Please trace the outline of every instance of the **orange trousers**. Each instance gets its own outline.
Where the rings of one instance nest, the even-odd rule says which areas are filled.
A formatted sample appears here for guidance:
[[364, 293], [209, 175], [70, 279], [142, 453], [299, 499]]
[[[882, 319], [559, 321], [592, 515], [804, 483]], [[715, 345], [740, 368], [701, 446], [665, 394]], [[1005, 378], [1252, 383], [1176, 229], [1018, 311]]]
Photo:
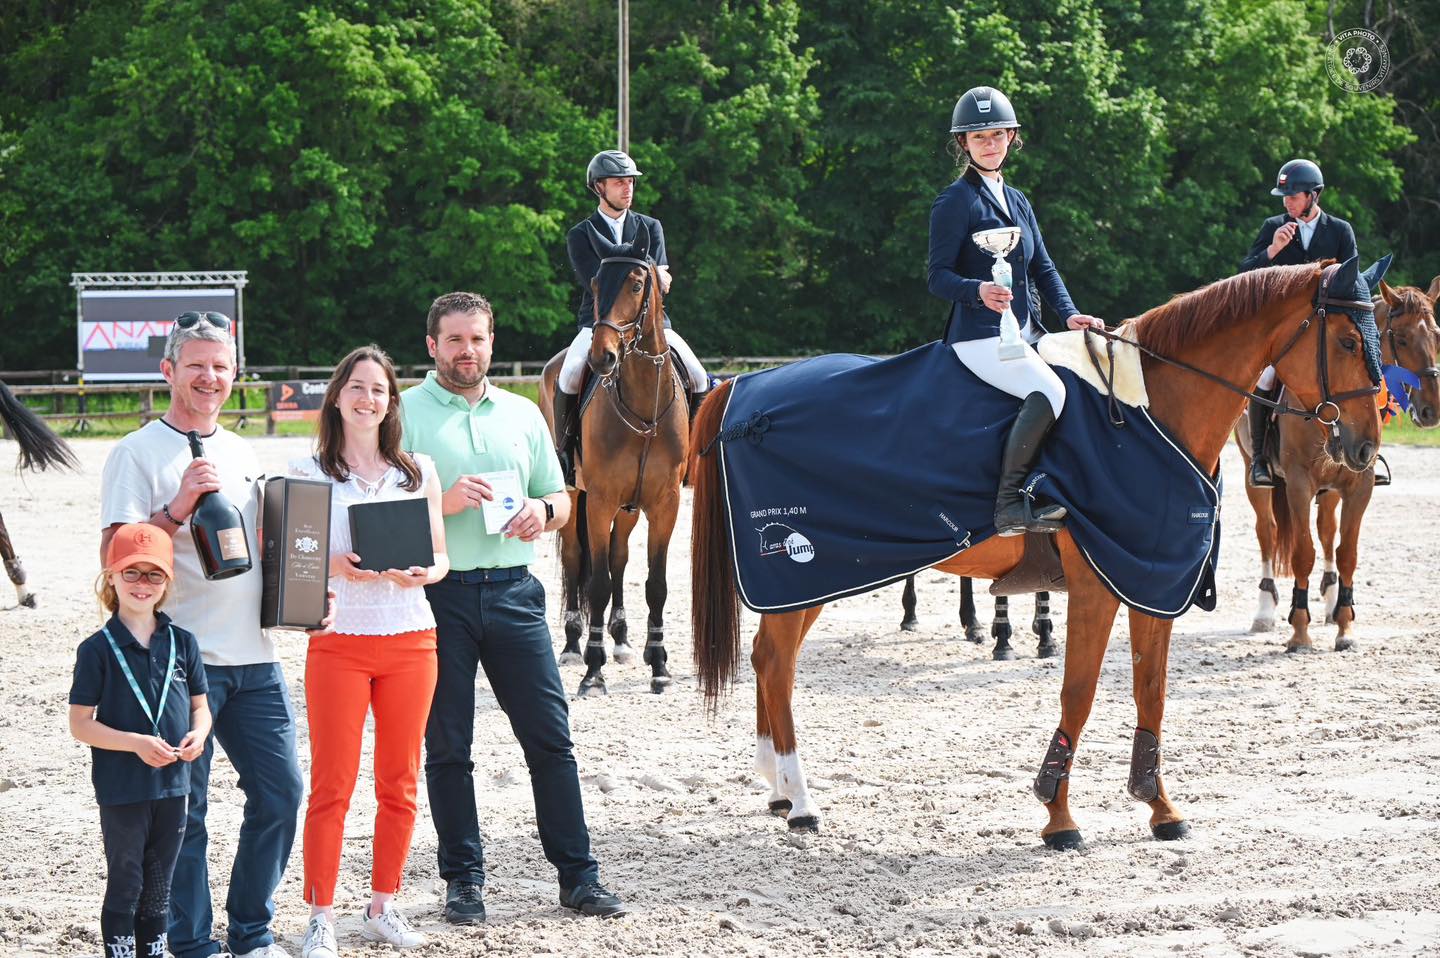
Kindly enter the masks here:
[[417, 782], [423, 738], [437, 677], [436, 634], [434, 629], [395, 635], [371, 636], [332, 634], [310, 638], [305, 677], [311, 760], [311, 784], [303, 832], [304, 900], [313, 905], [332, 906], [340, 864], [345, 819], [358, 777], [367, 712], [373, 710], [375, 734], [375, 791], [378, 803], [373, 842], [372, 891], [392, 894], [398, 891], [411, 840], [416, 813]]

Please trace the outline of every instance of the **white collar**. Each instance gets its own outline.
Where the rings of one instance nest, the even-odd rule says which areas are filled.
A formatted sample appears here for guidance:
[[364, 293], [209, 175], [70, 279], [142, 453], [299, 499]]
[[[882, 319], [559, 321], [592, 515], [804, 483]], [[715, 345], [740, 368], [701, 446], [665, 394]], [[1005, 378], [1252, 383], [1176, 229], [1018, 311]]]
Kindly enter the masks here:
[[620, 216], [612, 218], [604, 212], [604, 210], [597, 207], [597, 210], [610, 227], [617, 242], [623, 241], [624, 226], [629, 212], [628, 210], [622, 210]]

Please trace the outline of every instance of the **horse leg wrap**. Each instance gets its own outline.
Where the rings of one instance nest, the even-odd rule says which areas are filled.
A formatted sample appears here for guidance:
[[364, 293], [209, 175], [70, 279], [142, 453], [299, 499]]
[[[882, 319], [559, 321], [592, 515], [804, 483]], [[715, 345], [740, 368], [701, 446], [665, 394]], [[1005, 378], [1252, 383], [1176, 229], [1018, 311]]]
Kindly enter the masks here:
[[592, 625], [588, 631], [587, 648], [596, 648], [603, 649], [604, 645], [604, 632], [603, 627]]
[[1308, 614], [1308, 590], [1296, 587], [1292, 588], [1292, 605], [1286, 621], [1293, 626], [1296, 613], [1303, 610]]
[[1279, 599], [1279, 593], [1274, 579], [1270, 577], [1260, 579], [1258, 589], [1269, 594], [1274, 602], [1278, 605]]
[[1051, 804], [1056, 798], [1061, 782], [1069, 777], [1069, 766], [1074, 754], [1071, 738], [1058, 728], [1054, 735], [1033, 786], [1034, 795], [1044, 804]]
[[1327, 570], [1323, 573], [1320, 585], [1320, 590], [1323, 594], [1332, 586], [1337, 584], [1338, 580], [1338, 576], [1336, 572], [1332, 570]]
[[575, 610], [568, 610], [564, 612], [563, 622], [567, 628], [573, 626], [577, 628], [583, 628], [584, 624], [584, 616], [582, 612], [577, 609]]
[[664, 631], [663, 626], [648, 626], [647, 632], [646, 649], [664, 645]]
[[5, 570], [11, 582], [17, 586], [23, 586], [27, 581], [24, 569], [19, 558], [4, 561]]
[[1353, 586], [1339, 586], [1337, 594], [1336, 612], [1342, 608], [1353, 608]]
[[1134, 735], [1131, 762], [1127, 789], [1130, 795], [1138, 801], [1148, 803], [1156, 800], [1159, 796], [1159, 781], [1158, 770], [1160, 763], [1160, 752], [1158, 737], [1148, 730], [1137, 728]]

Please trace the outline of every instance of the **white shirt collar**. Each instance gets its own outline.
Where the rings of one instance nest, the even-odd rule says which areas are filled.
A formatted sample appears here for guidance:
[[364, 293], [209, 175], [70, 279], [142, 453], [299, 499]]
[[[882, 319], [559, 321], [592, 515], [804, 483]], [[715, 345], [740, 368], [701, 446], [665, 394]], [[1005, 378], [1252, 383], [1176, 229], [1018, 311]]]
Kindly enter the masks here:
[[1303, 247], [1307, 250], [1313, 237], [1313, 234], [1321, 218], [1321, 214], [1317, 211], [1316, 215], [1308, 222], [1298, 222], [1299, 229]]
[[625, 224], [628, 214], [628, 210], [622, 211], [619, 217], [613, 218], [605, 214], [604, 210], [599, 210], [600, 214], [605, 221], [611, 228], [612, 234], [616, 243], [622, 242]]

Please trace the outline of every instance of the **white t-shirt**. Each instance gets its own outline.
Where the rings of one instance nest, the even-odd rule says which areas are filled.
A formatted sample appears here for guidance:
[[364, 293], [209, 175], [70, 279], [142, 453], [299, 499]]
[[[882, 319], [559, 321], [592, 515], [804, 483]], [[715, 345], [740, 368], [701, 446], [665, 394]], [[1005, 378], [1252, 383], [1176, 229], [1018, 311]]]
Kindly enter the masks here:
[[[206, 666], [235, 666], [277, 661], [274, 642], [259, 625], [263, 578], [257, 535], [261, 471], [249, 442], [219, 426], [212, 435], [202, 438], [206, 457], [220, 473], [223, 493], [242, 513], [253, 566], [247, 573], [216, 581], [206, 581], [189, 524], [182, 526], [173, 536], [175, 577], [163, 609], [175, 623], [195, 635]], [[192, 459], [186, 435], [158, 419], [122, 439], [107, 457], [102, 476], [101, 529], [117, 523], [145, 522], [178, 494], [183, 473]]]
[[[393, 635], [435, 628], [436, 623], [422, 587], [403, 587], [386, 579], [359, 582], [337, 576], [329, 578], [330, 588], [337, 593], [334, 632], [347, 635]], [[290, 475], [331, 483], [330, 551], [332, 555], [350, 553], [352, 548], [348, 511], [349, 505], [367, 502], [418, 498], [423, 500], [425, 485], [436, 477], [433, 459], [421, 454], [413, 454], [421, 472], [421, 486], [412, 492], [401, 487], [405, 473], [393, 466], [373, 485], [353, 475], [342, 483], [324, 474], [314, 456], [290, 461], [288, 468]]]

